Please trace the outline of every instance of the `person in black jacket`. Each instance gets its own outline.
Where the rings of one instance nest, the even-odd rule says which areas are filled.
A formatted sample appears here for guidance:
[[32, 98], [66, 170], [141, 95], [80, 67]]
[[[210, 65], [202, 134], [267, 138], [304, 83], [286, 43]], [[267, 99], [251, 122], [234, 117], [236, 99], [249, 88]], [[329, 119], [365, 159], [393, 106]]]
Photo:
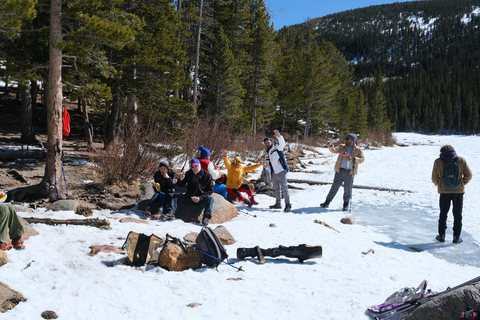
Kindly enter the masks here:
[[[159, 166], [159, 170], [154, 174], [154, 179], [153, 186], [155, 193], [146, 209], [145, 214], [146, 218], [150, 216], [154, 219], [169, 220], [175, 219], [174, 211], [172, 208], [172, 203], [176, 202], [176, 198], [174, 197], [175, 189], [175, 171], [169, 168], [169, 163], [166, 161], [161, 161]], [[159, 212], [152, 215], [151, 211], [154, 206], [156, 202], [158, 202]]]
[[[214, 200], [212, 196], [214, 183], [211, 174], [201, 168], [199, 159], [193, 159], [190, 163], [191, 169], [184, 173], [183, 171], [177, 182], [177, 186], [180, 187], [187, 186], [187, 190], [185, 194], [181, 194], [177, 196], [178, 201], [188, 202], [192, 204], [204, 206], [204, 212], [202, 222], [203, 226], [207, 226], [212, 216], [212, 212]], [[198, 221], [195, 216], [191, 218], [192, 222]], [[176, 202], [173, 210], [176, 211]]]

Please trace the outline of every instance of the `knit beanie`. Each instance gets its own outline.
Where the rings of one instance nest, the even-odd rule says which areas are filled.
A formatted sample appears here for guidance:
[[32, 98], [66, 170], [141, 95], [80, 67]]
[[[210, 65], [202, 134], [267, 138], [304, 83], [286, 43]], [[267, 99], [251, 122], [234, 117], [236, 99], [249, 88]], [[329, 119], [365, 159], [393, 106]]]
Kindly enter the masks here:
[[162, 161], [160, 161], [159, 167], [164, 167], [168, 169], [169, 169], [169, 165], [168, 161], [164, 160]]
[[267, 141], [267, 140], [271, 141], [273, 140], [269, 137], [265, 137], [263, 140], [263, 142]]
[[190, 165], [191, 167], [193, 164], [197, 164], [200, 165], [200, 161], [197, 159], [195, 158], [191, 160]]
[[236, 155], [233, 161], [233, 162], [237, 162], [242, 163], [242, 161], [240, 155]]
[[351, 139], [352, 139], [354, 143], [356, 143], [357, 137], [354, 133], [349, 133], [347, 136]]
[[206, 148], [205, 148], [202, 144], [199, 148], [201, 156], [201, 158], [206, 158], [211, 155], [211, 152]]

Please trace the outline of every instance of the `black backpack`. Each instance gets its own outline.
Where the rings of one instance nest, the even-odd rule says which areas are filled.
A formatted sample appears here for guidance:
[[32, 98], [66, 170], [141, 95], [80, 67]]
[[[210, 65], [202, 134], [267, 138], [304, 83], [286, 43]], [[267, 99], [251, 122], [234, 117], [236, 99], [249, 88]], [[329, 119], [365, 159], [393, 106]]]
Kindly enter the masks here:
[[203, 227], [196, 239], [196, 245], [197, 249], [200, 253], [201, 261], [205, 264], [210, 267], [217, 267], [223, 260], [227, 259], [228, 256], [225, 249], [223, 245], [218, 237], [212, 229], [208, 227]]
[[443, 174], [442, 181], [443, 187], [447, 190], [456, 190], [460, 187], [459, 171], [457, 162], [457, 158], [453, 161], [444, 162], [443, 167]]
[[478, 314], [480, 313], [476, 310], [472, 309], [469, 307], [467, 307], [467, 310], [463, 312], [462, 313], [462, 320], [478, 320], [479, 318]]

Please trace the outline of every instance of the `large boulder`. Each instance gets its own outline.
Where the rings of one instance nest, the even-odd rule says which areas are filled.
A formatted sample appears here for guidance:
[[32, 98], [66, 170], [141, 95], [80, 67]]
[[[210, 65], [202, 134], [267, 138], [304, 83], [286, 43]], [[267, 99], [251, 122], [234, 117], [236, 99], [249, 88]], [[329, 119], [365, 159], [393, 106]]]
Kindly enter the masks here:
[[[214, 202], [213, 207], [212, 214], [212, 218], [210, 219], [210, 223], [215, 224], [219, 224], [227, 222], [231, 220], [238, 215], [238, 211], [236, 207], [232, 204], [226, 200], [219, 194], [213, 193]], [[201, 221], [203, 217], [204, 208], [201, 206], [180, 202], [178, 202], [178, 206], [175, 215], [184, 221], [190, 221], [190, 217], [197, 217]]]
[[464, 286], [457, 289], [454, 289], [447, 293], [434, 298], [416, 308], [414, 312], [403, 319], [405, 320], [420, 320], [429, 319], [442, 320], [461, 319], [461, 314], [468, 307], [474, 308], [480, 306], [480, 281], [473, 284]]
[[21, 293], [14, 290], [4, 283], [0, 282], [0, 313], [4, 313], [12, 309], [21, 302], [27, 301], [26, 300]]
[[79, 202], [75, 200], [71, 200], [69, 199], [67, 200], [58, 200], [54, 202], [47, 207], [47, 210], [58, 211], [74, 211], [78, 208]]

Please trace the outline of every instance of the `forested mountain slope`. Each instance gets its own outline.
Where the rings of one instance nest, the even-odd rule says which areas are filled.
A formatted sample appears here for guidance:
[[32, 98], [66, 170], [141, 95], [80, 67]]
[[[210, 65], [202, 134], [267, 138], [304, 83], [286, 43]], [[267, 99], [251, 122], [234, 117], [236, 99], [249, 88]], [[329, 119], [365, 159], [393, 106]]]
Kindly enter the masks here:
[[[432, 0], [398, 3], [370, 7], [347, 11], [315, 19], [316, 27], [315, 35], [318, 39], [332, 42], [345, 56], [355, 68], [354, 75], [356, 82], [374, 76], [376, 71], [380, 69], [384, 79], [387, 114], [396, 131], [413, 130], [427, 132], [445, 132], [478, 133], [480, 129], [479, 118], [480, 80], [479, 66], [480, 60], [480, 0]], [[369, 87], [366, 81], [362, 86]]]

